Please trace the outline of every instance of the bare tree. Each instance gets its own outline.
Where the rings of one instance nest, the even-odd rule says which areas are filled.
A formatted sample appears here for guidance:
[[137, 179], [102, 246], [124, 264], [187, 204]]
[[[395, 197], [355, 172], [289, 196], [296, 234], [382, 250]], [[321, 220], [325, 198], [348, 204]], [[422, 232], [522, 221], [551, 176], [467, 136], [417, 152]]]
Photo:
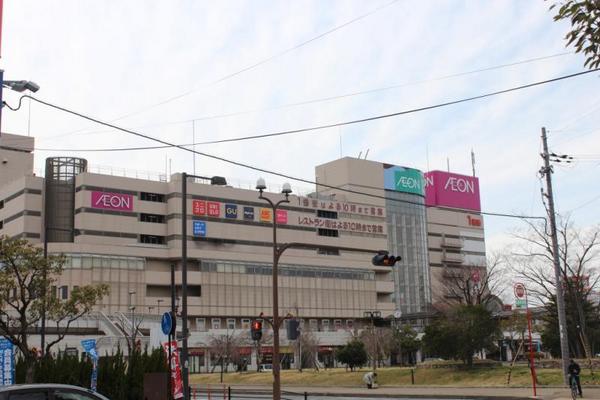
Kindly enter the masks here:
[[[212, 355], [216, 356], [221, 367], [221, 372], [227, 372], [228, 366], [231, 363], [239, 367], [241, 364], [242, 356], [241, 349], [251, 345], [251, 341], [246, 332], [238, 333], [233, 331], [225, 334], [216, 335], [212, 335], [209, 340], [209, 349]], [[216, 366], [213, 366], [213, 371]]]
[[502, 256], [495, 254], [488, 258], [487, 265], [467, 265], [454, 268], [448, 267], [445, 271], [444, 287], [446, 292], [445, 306], [466, 305], [481, 305], [488, 306], [502, 294], [506, 285], [503, 278], [505, 273], [505, 264]]
[[[582, 347], [587, 357], [591, 357], [591, 352], [587, 327], [587, 320], [584, 310], [584, 306], [592, 292], [597, 288], [600, 277], [597, 265], [599, 259], [600, 239], [600, 226], [584, 230], [575, 227], [568, 217], [559, 217], [557, 221], [557, 234], [559, 245], [560, 274], [566, 301], [574, 307], [573, 317], [576, 321], [578, 334], [574, 341], [578, 344], [574, 349], [576, 353], [580, 353], [579, 345]], [[528, 283], [527, 287], [530, 299], [539, 304], [550, 304], [554, 302], [556, 290], [555, 274], [553, 272], [554, 255], [550, 236], [545, 223], [536, 223], [527, 221], [528, 228], [513, 235], [522, 242], [512, 252], [511, 262], [514, 273]]]
[[293, 342], [294, 353], [299, 355], [298, 363], [300, 372], [302, 371], [302, 367], [305, 366], [312, 368], [318, 371], [317, 357], [319, 348], [319, 342], [315, 335], [310, 330], [302, 330], [297, 340]]
[[364, 343], [368, 357], [372, 364], [374, 370], [381, 362], [389, 357], [394, 347], [394, 340], [393, 333], [390, 328], [376, 327], [368, 327], [361, 332], [359, 336], [360, 340]]

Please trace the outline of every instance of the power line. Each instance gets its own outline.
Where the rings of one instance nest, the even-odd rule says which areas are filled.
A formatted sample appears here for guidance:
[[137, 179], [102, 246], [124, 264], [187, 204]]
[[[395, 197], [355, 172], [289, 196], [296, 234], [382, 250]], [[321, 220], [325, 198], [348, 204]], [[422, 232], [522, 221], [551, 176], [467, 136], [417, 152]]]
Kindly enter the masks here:
[[[178, 147], [183, 148], [195, 145], [201, 145], [216, 144], [259, 139], [300, 133], [368, 122], [393, 117], [435, 109], [481, 99], [507, 93], [567, 79], [599, 71], [600, 68], [592, 70], [584, 71], [546, 80], [479, 95], [461, 99], [413, 109], [342, 122], [284, 131], [226, 139], [209, 141], [188, 144], [172, 145], [164, 143], [164, 146], [152, 146], [121, 148], [89, 149], [54, 149], [40, 148], [37, 150], [48, 151], [72, 151], [83, 152], [116, 151], [147, 150], [174, 147]], [[115, 127], [109, 123], [100, 123], [106, 126]], [[35, 100], [47, 105], [51, 105], [36, 99]], [[116, 127], [115, 129], [123, 130], [123, 128]]]
[[[308, 184], [315, 185], [348, 193], [356, 194], [368, 197], [393, 201], [425, 207], [424, 203], [413, 201], [397, 199], [390, 197], [377, 195], [315, 182], [307, 179], [297, 177], [274, 171], [269, 170], [207, 153], [194, 150], [137, 132], [120, 127], [108, 122], [105, 122], [69, 109], [35, 98], [29, 95], [24, 95], [19, 98], [19, 105], [15, 108], [11, 107], [5, 102], [2, 103], [13, 111], [18, 111], [21, 107], [23, 99], [28, 98], [39, 103], [50, 107], [108, 127], [146, 139], [160, 143], [169, 147], [175, 147], [185, 151], [244, 168]], [[483, 215], [523, 219], [539, 219], [546, 220], [546, 217], [521, 215], [504, 213], [479, 211]], [[436, 208], [452, 210], [452, 209], [444, 207], [438, 207]]]
[[[343, 94], [312, 99], [277, 105], [270, 107], [260, 108], [217, 114], [202, 116], [190, 119], [164, 122], [162, 123], [150, 124], [136, 127], [136, 129], [173, 125], [186, 124], [192, 122], [204, 121], [231, 117], [253, 113], [289, 108], [306, 105], [336, 100], [369, 94], [428, 83], [489, 71], [540, 61], [572, 54], [574, 52], [564, 52], [551, 55], [527, 59], [463, 72], [451, 74], [439, 77], [411, 82], [407, 82], [383, 87], [351, 92]], [[73, 131], [67, 133], [49, 137], [48, 139], [71, 135], [81, 131]], [[88, 134], [107, 132], [106, 130], [86, 132], [84, 133]]]
[[[154, 104], [120, 116], [111, 120], [112, 123], [144, 112], [174, 101], [187, 96], [203, 88], [207, 88], [227, 80], [258, 67], [298, 49], [337, 31], [345, 27], [368, 17], [398, 2], [400, 0], [392, 0], [392, 1], [376, 8], [366, 13], [360, 15], [348, 21], [306, 40], [272, 55], [219, 78], [211, 82], [200, 87], [193, 88], [183, 93], [171, 97]], [[85, 129], [69, 132], [76, 133]]]

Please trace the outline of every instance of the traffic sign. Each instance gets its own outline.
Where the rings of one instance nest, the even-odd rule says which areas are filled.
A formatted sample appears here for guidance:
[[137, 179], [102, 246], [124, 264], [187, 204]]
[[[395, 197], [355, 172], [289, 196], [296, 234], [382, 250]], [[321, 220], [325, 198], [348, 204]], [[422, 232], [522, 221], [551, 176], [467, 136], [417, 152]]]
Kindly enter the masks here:
[[517, 298], [518, 299], [522, 299], [525, 297], [526, 291], [524, 284], [520, 283], [515, 283], [514, 286], [514, 293]]
[[526, 307], [526, 303], [524, 299], [516, 299], [515, 304], [516, 308], [524, 308]]
[[172, 335], [175, 330], [175, 321], [171, 313], [172, 312], [166, 312], [162, 315], [161, 322], [161, 326], [162, 332], [166, 335]]

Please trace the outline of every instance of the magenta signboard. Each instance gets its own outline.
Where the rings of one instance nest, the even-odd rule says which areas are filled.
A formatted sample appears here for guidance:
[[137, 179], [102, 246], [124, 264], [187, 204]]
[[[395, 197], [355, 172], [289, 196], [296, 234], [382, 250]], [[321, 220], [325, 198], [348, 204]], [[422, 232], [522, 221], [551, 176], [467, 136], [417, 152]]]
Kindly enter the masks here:
[[427, 206], [439, 206], [472, 210], [477, 211], [481, 211], [480, 202], [479, 182], [477, 177], [463, 175], [441, 171], [432, 171], [424, 174], [426, 199], [425, 200]]
[[114, 193], [97, 191], [93, 191], [91, 198], [91, 206], [94, 208], [107, 209], [119, 211], [133, 211], [133, 196], [129, 194]]

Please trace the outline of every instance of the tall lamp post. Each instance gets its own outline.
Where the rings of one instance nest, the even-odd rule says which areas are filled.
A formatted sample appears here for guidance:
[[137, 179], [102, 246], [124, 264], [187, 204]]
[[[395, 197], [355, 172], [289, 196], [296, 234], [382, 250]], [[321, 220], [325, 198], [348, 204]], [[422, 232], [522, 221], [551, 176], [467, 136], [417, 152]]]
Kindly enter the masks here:
[[182, 186], [181, 213], [181, 277], [181, 310], [182, 332], [182, 347], [180, 356], [182, 367], [182, 378], [184, 389], [184, 395], [183, 400], [190, 400], [188, 349], [188, 310], [187, 287], [187, 196], [187, 182], [188, 178], [198, 178], [206, 180], [210, 180], [211, 184], [216, 185], [226, 185], [226, 179], [219, 176], [207, 177], [184, 173], [181, 173]]
[[281, 255], [286, 248], [279, 248], [277, 242], [277, 211], [279, 206], [285, 203], [289, 203], [289, 196], [292, 191], [289, 183], [283, 183], [282, 192], [285, 198], [275, 202], [263, 195], [263, 191], [267, 188], [264, 179], [261, 178], [257, 180], [256, 189], [259, 190], [259, 199], [266, 201], [270, 206], [272, 210], [273, 240], [273, 257], [272, 280], [272, 299], [273, 308], [272, 312], [273, 344], [273, 355], [272, 359], [273, 371], [273, 400], [281, 400], [280, 364], [279, 353], [279, 330], [281, 322], [279, 317], [278, 294], [278, 262]]

